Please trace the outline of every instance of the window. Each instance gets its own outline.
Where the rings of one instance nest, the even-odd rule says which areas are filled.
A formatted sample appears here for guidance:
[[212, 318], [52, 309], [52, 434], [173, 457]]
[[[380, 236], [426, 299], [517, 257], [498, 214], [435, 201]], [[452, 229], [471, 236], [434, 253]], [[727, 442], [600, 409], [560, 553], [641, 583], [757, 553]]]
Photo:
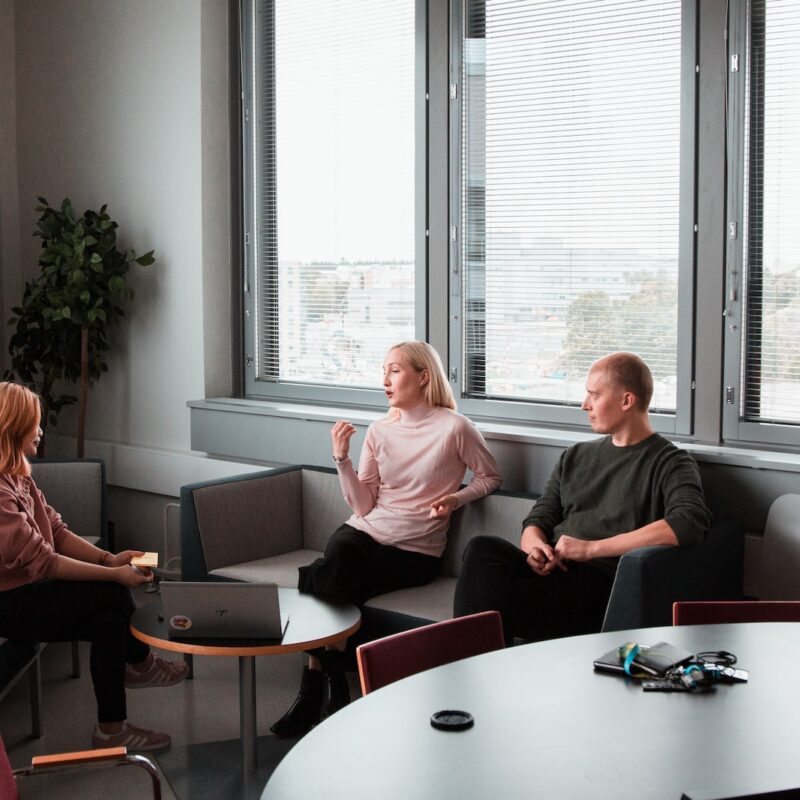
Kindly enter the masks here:
[[731, 152], [732, 185], [729, 272], [728, 334], [731, 339], [728, 398], [728, 431], [732, 438], [786, 444], [800, 441], [800, 377], [800, 146], [800, 86], [795, 68], [800, 42], [800, 1], [755, 0], [747, 5], [747, 24], [741, 24], [741, 36], [731, 43], [731, 58], [743, 60], [742, 69], [731, 73], [734, 112], [730, 119], [729, 139], [742, 147]]
[[246, 391], [249, 395], [384, 407], [376, 386], [385, 350], [398, 339], [427, 337], [445, 357], [461, 409], [470, 416], [556, 425], [586, 424], [580, 409], [585, 375], [591, 361], [611, 350], [635, 350], [650, 364], [656, 381], [651, 416], [657, 431], [716, 440], [800, 446], [800, 171], [800, 83], [794, 77], [794, 55], [800, 47], [800, 0], [744, 0], [702, 5], [690, 0], [344, 0], [247, 0], [242, 11]]
[[654, 408], [662, 411], [662, 429], [689, 432], [691, 365], [691, 294], [682, 294], [692, 283], [693, 172], [681, 168], [693, 158], [692, 120], [681, 102], [694, 87], [694, 55], [682, 51], [682, 3], [644, 0], [568, 0], [525, 4], [512, 0], [465, 0], [463, 17], [460, 197], [462, 304], [463, 323], [456, 338], [461, 348], [464, 396], [482, 401], [517, 401], [513, 414], [555, 421], [584, 421], [564, 408], [581, 404], [587, 367], [600, 355], [617, 350], [634, 350], [650, 364], [655, 380]]
[[246, 297], [246, 384], [248, 393], [329, 398], [336, 387], [377, 387], [383, 355], [392, 343], [415, 337], [415, 153], [416, 29], [415, 0], [339, 0], [334, 4], [309, 0], [254, 0], [244, 12], [245, 159]]

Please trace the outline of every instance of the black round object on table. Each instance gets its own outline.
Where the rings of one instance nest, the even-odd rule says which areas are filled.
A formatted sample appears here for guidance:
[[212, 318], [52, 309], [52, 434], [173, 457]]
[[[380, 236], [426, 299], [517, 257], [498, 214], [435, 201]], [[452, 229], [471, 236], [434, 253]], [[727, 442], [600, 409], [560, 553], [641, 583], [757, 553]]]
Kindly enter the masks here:
[[432, 727], [440, 730], [449, 731], [458, 731], [465, 730], [472, 727], [474, 723], [474, 718], [469, 712], [457, 710], [442, 710], [434, 713], [430, 720]]

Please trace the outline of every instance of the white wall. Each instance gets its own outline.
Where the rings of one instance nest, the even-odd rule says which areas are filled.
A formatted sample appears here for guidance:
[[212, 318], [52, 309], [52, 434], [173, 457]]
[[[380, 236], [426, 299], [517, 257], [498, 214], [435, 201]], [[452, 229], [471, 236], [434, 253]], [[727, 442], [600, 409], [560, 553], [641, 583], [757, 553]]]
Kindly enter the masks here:
[[[9, 0], [2, 0], [3, 22], [13, 16], [16, 77], [14, 98], [9, 98], [2, 81], [3, 117], [16, 115], [17, 196], [11, 181], [0, 187], [4, 222], [18, 207], [20, 263], [4, 251], [4, 318], [8, 319], [8, 307], [19, 300], [18, 276], [36, 274], [39, 240], [30, 236], [36, 222], [36, 195], [43, 195], [54, 205], [68, 195], [79, 210], [107, 203], [112, 217], [120, 223], [120, 241], [140, 253], [154, 247], [157, 261], [151, 268], [134, 267], [131, 281], [137, 293], [121, 324], [113, 329], [108, 371], [89, 396], [88, 439], [184, 452], [190, 450], [187, 400], [204, 396], [203, 231], [201, 124], [201, 2], [195, 0], [16, 0], [9, 16]], [[217, 15], [220, 30], [205, 33], [227, 49], [226, 14]], [[74, 434], [74, 412], [63, 412], [59, 432]], [[227, 95], [219, 102], [219, 115], [227, 120]], [[223, 237], [227, 237], [227, 219], [221, 221]], [[15, 157], [3, 148], [3, 160]], [[11, 169], [5, 162], [2, 177]]]

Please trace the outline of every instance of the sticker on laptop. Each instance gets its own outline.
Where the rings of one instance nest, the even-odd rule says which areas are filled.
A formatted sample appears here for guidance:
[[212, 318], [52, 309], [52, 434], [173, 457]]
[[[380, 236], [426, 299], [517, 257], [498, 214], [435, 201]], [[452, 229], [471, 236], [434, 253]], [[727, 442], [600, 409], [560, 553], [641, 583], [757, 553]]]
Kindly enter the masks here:
[[187, 631], [192, 627], [192, 623], [191, 619], [183, 615], [176, 615], [170, 618], [170, 625], [173, 629]]

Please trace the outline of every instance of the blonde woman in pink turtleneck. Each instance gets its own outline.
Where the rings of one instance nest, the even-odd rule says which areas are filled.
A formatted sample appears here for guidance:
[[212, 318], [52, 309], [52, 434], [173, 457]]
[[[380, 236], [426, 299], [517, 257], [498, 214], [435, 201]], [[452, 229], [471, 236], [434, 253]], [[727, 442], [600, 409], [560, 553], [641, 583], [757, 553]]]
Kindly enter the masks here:
[[156, 750], [170, 746], [170, 737], [164, 733], [142, 729], [127, 722], [126, 688], [167, 687], [183, 680], [188, 670], [184, 663], [163, 660], [129, 633], [129, 620], [135, 608], [129, 589], [153, 580], [149, 570], [137, 572], [129, 565], [132, 557], [142, 552], [127, 550], [115, 555], [96, 547], [72, 532], [36, 487], [27, 458], [35, 456], [41, 436], [39, 398], [27, 388], [14, 383], [0, 382], [0, 636], [25, 642], [91, 641], [90, 667], [99, 718], [91, 739], [94, 747], [125, 746], [133, 750]]
[[[389, 406], [388, 415], [369, 426], [356, 473], [349, 455], [349, 443], [357, 429], [348, 421], [338, 421], [331, 430], [332, 449], [344, 496], [354, 514], [333, 533], [322, 558], [299, 570], [299, 590], [330, 601], [362, 604], [372, 597], [403, 588], [426, 584], [437, 577], [452, 511], [497, 489], [501, 482], [496, 463], [475, 425], [458, 411], [438, 353], [424, 341], [401, 342], [389, 351], [383, 365], [383, 385]], [[311, 658], [304, 671], [300, 692], [292, 707], [271, 729], [278, 736], [299, 736], [350, 701], [340, 652], [331, 649]], [[459, 488], [468, 467], [474, 476], [467, 486]]]

